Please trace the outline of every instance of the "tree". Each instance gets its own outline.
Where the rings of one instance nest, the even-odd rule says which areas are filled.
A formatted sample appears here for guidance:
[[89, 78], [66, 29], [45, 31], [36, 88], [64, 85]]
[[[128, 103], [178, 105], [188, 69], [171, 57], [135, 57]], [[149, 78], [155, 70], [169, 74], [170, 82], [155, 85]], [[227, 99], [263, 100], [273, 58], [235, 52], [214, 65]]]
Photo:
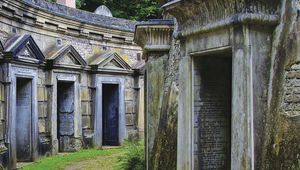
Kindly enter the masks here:
[[81, 0], [81, 9], [93, 12], [98, 6], [103, 5], [107, 6], [112, 12], [114, 17], [123, 18], [134, 20], [145, 20], [152, 19], [161, 18], [160, 13], [160, 8], [159, 4], [155, 1], [151, 0]]
[[[149, 0], [76, 0], [76, 2], [77, 8], [88, 11], [93, 12], [95, 11], [98, 6], [103, 5], [107, 6], [112, 12], [114, 17], [123, 18], [133, 20], [145, 20], [161, 18], [161, 13], [160, 6], [157, 1]], [[57, 0], [46, 0], [51, 2], [55, 2]]]

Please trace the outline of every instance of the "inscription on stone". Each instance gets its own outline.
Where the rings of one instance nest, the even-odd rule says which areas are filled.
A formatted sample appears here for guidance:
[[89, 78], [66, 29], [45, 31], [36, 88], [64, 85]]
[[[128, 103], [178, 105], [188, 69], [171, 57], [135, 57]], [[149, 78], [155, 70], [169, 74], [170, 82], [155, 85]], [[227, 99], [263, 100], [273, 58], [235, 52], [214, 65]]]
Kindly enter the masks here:
[[231, 60], [224, 58], [215, 58], [211, 57], [209, 58], [203, 57], [202, 59], [197, 59], [194, 78], [195, 82], [194, 83], [195, 94], [194, 103], [194, 113], [195, 117], [194, 128], [195, 132], [194, 141], [194, 155], [195, 159], [194, 161], [195, 169], [208, 170], [225, 170], [230, 169], [231, 133], [231, 70]]

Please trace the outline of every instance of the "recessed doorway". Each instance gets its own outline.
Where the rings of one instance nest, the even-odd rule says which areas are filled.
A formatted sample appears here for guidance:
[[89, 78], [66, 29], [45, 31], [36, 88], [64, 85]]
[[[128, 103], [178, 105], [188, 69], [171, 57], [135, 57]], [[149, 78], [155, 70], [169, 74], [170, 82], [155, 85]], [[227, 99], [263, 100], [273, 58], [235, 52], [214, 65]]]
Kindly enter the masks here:
[[16, 83], [16, 133], [15, 131], [16, 139], [16, 152], [17, 162], [28, 162], [33, 161], [33, 142], [32, 135], [33, 137], [32, 130], [32, 116], [33, 118], [32, 111], [33, 113], [32, 104], [32, 79], [26, 78], [17, 78]]
[[102, 120], [102, 124], [103, 134], [102, 132], [103, 145], [115, 146], [119, 145], [119, 85], [117, 84], [103, 84], [102, 87], [102, 116], [103, 116]]
[[75, 151], [74, 142], [74, 89], [74, 82], [60, 81], [57, 84], [57, 135], [59, 152], [66, 152]]
[[231, 103], [232, 99], [231, 95], [232, 87], [232, 61], [230, 55], [211, 55], [207, 56], [194, 57], [194, 76], [193, 74], [194, 103], [194, 169], [209, 170], [209, 169], [222, 170], [230, 170], [231, 162]]

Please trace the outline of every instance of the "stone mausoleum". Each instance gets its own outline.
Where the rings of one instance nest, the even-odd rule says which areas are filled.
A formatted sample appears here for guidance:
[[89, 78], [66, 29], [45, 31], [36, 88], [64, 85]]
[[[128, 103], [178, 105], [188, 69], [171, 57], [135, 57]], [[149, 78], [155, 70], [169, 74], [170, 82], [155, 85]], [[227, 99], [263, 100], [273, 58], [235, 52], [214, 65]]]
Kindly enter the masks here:
[[300, 48], [300, 0], [160, 0], [165, 20], [152, 20], [148, 22], [138, 23], [135, 34], [135, 42], [143, 48], [143, 56], [146, 60], [145, 73], [146, 102], [145, 109], [146, 113], [145, 122], [146, 160], [147, 170], [231, 170], [300, 170], [300, 164]]
[[105, 7], [98, 8], [95, 14], [75, 9], [75, 1], [65, 0], [59, 0], [57, 4], [49, 3], [42, 0], [0, 0], [0, 102], [0, 160], [1, 168], [15, 169], [18, 162], [34, 161], [43, 156], [51, 155], [60, 152], [70, 152], [89, 147], [95, 147], [100, 148], [105, 145], [114, 146], [121, 145], [124, 139], [143, 137], [144, 125], [143, 111], [144, 101], [143, 78], [144, 60], [142, 60], [142, 49], [133, 42], [136, 22], [112, 17], [110, 11]]

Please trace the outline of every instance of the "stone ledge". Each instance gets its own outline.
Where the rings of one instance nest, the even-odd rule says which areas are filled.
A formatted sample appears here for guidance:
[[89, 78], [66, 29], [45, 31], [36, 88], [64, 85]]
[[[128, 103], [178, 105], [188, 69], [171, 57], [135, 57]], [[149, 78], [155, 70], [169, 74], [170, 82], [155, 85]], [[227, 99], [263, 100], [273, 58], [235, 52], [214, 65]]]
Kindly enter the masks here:
[[[136, 22], [124, 19], [111, 17], [104, 16], [85, 11], [68, 7], [59, 4], [49, 3], [43, 0], [22, 0], [22, 2], [20, 3], [23, 3], [34, 8], [36, 8], [55, 15], [60, 16], [74, 20], [95, 25], [100, 25], [98, 26], [109, 28], [133, 32], [135, 25], [139, 22]], [[21, 0], [16, 0], [20, 2]]]

